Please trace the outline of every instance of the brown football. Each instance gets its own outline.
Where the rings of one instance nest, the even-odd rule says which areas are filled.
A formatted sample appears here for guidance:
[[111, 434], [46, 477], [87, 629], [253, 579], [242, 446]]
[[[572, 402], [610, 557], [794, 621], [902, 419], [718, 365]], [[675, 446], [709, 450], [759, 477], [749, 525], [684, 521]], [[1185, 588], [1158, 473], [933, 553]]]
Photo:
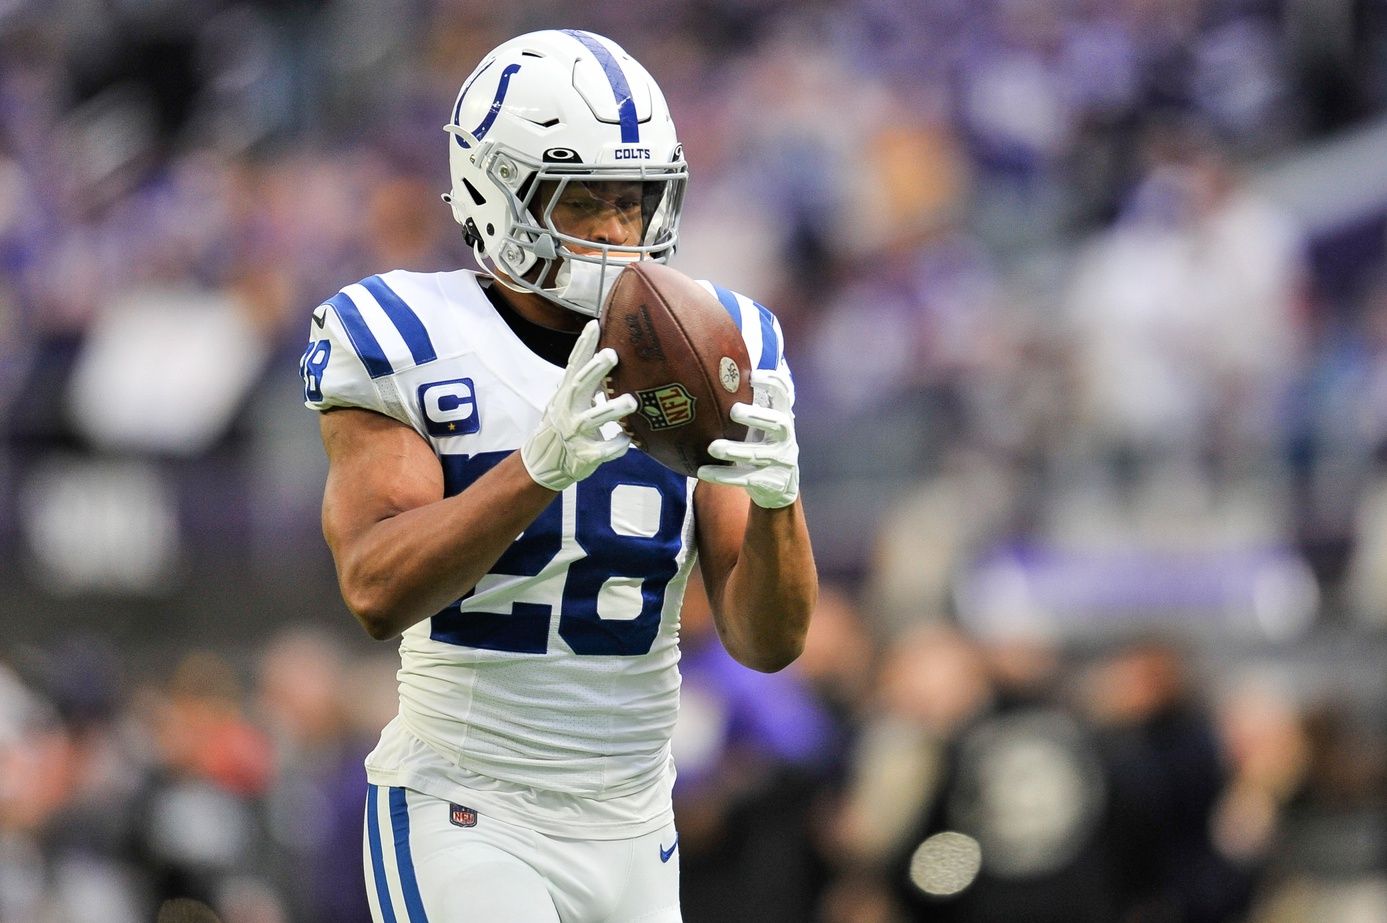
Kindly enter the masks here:
[[720, 463], [706, 452], [715, 438], [745, 439], [747, 428], [730, 420], [730, 407], [737, 402], [752, 403], [750, 359], [739, 329], [719, 300], [688, 276], [663, 264], [643, 260], [624, 267], [601, 308], [599, 348], [612, 347], [620, 360], [605, 384], [608, 395], [634, 394], [638, 409], [623, 419], [623, 426], [637, 447], [676, 472], [693, 477], [700, 465]]

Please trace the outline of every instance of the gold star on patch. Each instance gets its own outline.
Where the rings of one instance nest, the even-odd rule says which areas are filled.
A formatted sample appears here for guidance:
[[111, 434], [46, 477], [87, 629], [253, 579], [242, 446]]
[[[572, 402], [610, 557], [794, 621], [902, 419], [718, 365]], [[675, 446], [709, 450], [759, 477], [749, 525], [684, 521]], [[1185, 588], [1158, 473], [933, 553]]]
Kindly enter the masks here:
[[451, 423], [451, 421], [448, 425], [448, 431], [456, 431], [456, 423]]

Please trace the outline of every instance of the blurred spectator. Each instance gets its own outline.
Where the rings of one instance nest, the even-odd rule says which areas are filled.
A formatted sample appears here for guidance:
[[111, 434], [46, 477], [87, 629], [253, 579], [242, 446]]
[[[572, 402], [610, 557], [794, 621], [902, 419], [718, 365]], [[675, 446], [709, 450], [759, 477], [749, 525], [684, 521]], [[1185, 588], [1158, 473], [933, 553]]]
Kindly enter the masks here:
[[936, 626], [905, 633], [885, 650], [876, 678], [872, 707], [849, 757], [848, 776], [837, 822], [827, 832], [842, 875], [826, 902], [844, 923], [860, 913], [901, 912], [899, 893], [907, 884], [894, 874], [893, 860], [920, 843], [915, 836], [922, 817], [936, 809], [947, 773], [948, 755], [962, 729], [988, 708], [993, 692], [981, 654], [969, 641], [946, 627]]
[[1169, 920], [1184, 923], [1227, 923], [1246, 911], [1252, 879], [1220, 854], [1212, 838], [1217, 801], [1227, 779], [1214, 723], [1191, 680], [1184, 652], [1175, 644], [1155, 637], [1122, 645], [1099, 659], [1084, 676], [1082, 706], [1096, 726], [1110, 792], [1110, 831], [1107, 849], [1114, 868], [1121, 921]]
[[[1330, 404], [1317, 416], [1318, 440], [1322, 458], [1312, 489], [1319, 498], [1333, 490], [1335, 511], [1345, 511], [1352, 549], [1346, 563], [1347, 602], [1356, 617], [1378, 628], [1387, 627], [1387, 275], [1368, 288], [1353, 336], [1331, 346], [1337, 348], [1321, 374], [1336, 384], [1323, 395]], [[1361, 494], [1353, 489], [1362, 477]]]
[[875, 536], [871, 567], [866, 580], [875, 630], [883, 639], [894, 638], [922, 622], [942, 617], [954, 607], [957, 582], [969, 563], [1009, 532], [1019, 500], [1017, 479], [1011, 468], [990, 454], [974, 449], [961, 447], [949, 453], [940, 471], [901, 496], [882, 517]]
[[1252, 918], [1257, 923], [1320, 919], [1360, 923], [1387, 918], [1387, 745], [1379, 722], [1367, 724], [1340, 705], [1330, 704], [1310, 709], [1303, 722], [1308, 756], [1299, 786], [1285, 804], [1265, 887]]
[[811, 917], [821, 881], [813, 836], [820, 814], [817, 792], [831, 771], [837, 742], [833, 716], [794, 670], [771, 674], [754, 673], [736, 664], [717, 641], [702, 583], [695, 579], [687, 589], [681, 621], [681, 708], [673, 744], [679, 772], [674, 795], [680, 837], [682, 913], [690, 923], [742, 918], [790, 923]]
[[303, 923], [371, 923], [360, 865], [363, 793], [367, 790], [363, 759], [374, 743], [352, 713], [364, 690], [352, 686], [353, 673], [339, 644], [322, 632], [295, 630], [273, 639], [260, 656], [257, 700], [275, 742], [275, 779], [268, 797], [269, 829], [281, 855], [274, 864], [276, 882], [290, 909], [290, 919]]
[[156, 757], [137, 799], [136, 851], [151, 878], [155, 899], [192, 898], [218, 910], [226, 923], [267, 923], [286, 919], [278, 897], [271, 891], [266, 875], [264, 803], [272, 778], [273, 758], [269, 740], [246, 716], [242, 687], [233, 667], [214, 653], [199, 651], [185, 655], [176, 666], [165, 690], [143, 703]]
[[[1115, 919], [1118, 904], [1105, 831], [1108, 784], [1093, 736], [1064, 704], [1059, 687], [1060, 653], [1044, 643], [998, 639], [979, 646], [936, 633], [933, 652], [916, 646], [916, 657], [947, 658], [937, 663], [918, 658], [909, 673], [943, 673], [952, 686], [975, 690], [947, 720], [929, 719], [929, 726], [942, 730], [929, 773], [912, 781], [898, 780], [897, 799], [912, 807], [883, 868], [889, 888], [907, 919], [977, 921], [1017, 918], [1040, 921], [1105, 921]], [[974, 865], [965, 865], [957, 844], [967, 844], [977, 855]], [[949, 664], [969, 671], [965, 682], [952, 670], [939, 669]], [[919, 641], [901, 643], [898, 656], [905, 653]]]
[[1305, 351], [1299, 312], [1305, 281], [1303, 243], [1290, 220], [1245, 187], [1210, 132], [1196, 123], [1157, 121], [1148, 132], [1149, 165], [1120, 223], [1093, 243], [1077, 268], [1071, 304], [1073, 328], [1082, 377], [1083, 430], [1096, 454], [1130, 470], [1118, 472], [1141, 486], [1173, 466], [1181, 477], [1216, 484], [1230, 479], [1275, 477], [1280, 467], [1279, 451], [1287, 439], [1280, 412]]
[[144, 871], [127, 853], [139, 775], [120, 733], [115, 665], [110, 648], [90, 642], [73, 642], [30, 666], [47, 696], [23, 687], [16, 676], [0, 672], [4, 730], [0, 733], [0, 837], [11, 874], [0, 877], [0, 911], [6, 919], [26, 920], [51, 918], [70, 923], [106, 921], [135, 923], [144, 918]]
[[1251, 679], [1239, 684], [1220, 701], [1217, 712], [1218, 727], [1228, 778], [1218, 802], [1212, 825], [1213, 840], [1220, 853], [1243, 869], [1257, 870], [1265, 865], [1282, 833], [1283, 815], [1289, 801], [1302, 789], [1309, 766], [1309, 739], [1298, 705], [1272, 681]]
[[862, 719], [867, 706], [877, 647], [852, 591], [844, 585], [826, 581], [821, 583], [817, 606], [807, 635], [804, 651], [791, 668], [807, 685], [819, 705], [828, 713], [833, 727], [830, 763], [841, 771], [851, 739]]

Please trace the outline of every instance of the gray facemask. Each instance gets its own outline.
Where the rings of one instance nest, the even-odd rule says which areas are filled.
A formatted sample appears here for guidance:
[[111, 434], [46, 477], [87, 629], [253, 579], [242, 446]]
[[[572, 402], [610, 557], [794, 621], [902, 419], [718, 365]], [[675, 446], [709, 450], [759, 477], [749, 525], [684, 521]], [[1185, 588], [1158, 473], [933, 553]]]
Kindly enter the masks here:
[[570, 258], [565, 259], [556, 277], [556, 284], [549, 292], [573, 310], [592, 317], [598, 316], [605, 297], [609, 293], [625, 264], [633, 261], [637, 258], [609, 254], [605, 260], [596, 261]]

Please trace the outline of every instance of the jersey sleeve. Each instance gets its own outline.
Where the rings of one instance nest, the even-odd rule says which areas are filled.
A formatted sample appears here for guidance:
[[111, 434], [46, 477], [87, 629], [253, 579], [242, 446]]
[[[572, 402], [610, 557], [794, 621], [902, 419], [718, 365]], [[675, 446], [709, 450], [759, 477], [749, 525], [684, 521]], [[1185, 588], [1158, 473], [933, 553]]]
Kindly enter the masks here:
[[789, 375], [789, 368], [785, 358], [783, 333], [778, 320], [768, 308], [746, 296], [705, 280], [698, 280], [699, 284], [715, 296], [735, 322], [745, 342], [753, 369], [778, 369]]
[[308, 344], [300, 360], [300, 371], [304, 387], [304, 402], [308, 408], [319, 411], [342, 407], [366, 409], [384, 414], [408, 425], [413, 425], [399, 395], [392, 368], [371, 328], [362, 322], [360, 313], [344, 290], [319, 306], [314, 312], [310, 323]]

